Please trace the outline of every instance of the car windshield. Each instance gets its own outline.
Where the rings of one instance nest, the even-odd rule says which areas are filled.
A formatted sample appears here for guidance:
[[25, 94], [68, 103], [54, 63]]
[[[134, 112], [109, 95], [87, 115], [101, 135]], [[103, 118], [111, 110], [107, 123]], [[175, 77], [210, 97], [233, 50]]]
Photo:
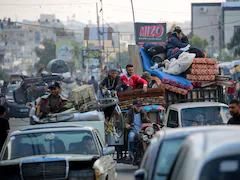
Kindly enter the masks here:
[[168, 140], [165, 140], [163, 141], [161, 146], [160, 147], [159, 154], [157, 158], [157, 161], [155, 169], [154, 180], [165, 180], [167, 177], [171, 167], [180, 148], [184, 140], [184, 138], [180, 139]]
[[239, 179], [240, 175], [240, 156], [238, 155], [235, 155], [231, 156], [223, 157], [216, 159], [212, 160], [206, 164], [203, 168], [200, 176], [200, 180], [216, 179], [227, 180]]
[[14, 85], [10, 86], [8, 86], [7, 89], [8, 89], [7, 96], [12, 97], [13, 97], [13, 92], [16, 88], [17, 89], [18, 86]]
[[213, 125], [227, 123], [231, 115], [230, 115], [228, 107], [218, 106], [210, 106], [212, 107], [207, 107], [189, 108], [183, 109], [181, 115], [182, 113], [182, 125], [183, 127], [190, 126], [196, 126], [209, 125]]
[[18, 158], [37, 155], [58, 154], [80, 154], [85, 155], [92, 154], [97, 155], [99, 154], [96, 147], [96, 144], [93, 138], [91, 131], [87, 131], [81, 130], [83, 131], [59, 132], [52, 132], [34, 133], [21, 135], [11, 136], [9, 140], [6, 148], [4, 151], [3, 160], [10, 160]]

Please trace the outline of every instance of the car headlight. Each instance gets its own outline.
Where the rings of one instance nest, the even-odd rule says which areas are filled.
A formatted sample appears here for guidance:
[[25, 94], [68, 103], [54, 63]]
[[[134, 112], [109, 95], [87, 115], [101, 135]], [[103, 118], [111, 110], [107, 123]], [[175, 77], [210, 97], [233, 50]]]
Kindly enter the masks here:
[[153, 135], [154, 134], [154, 130], [152, 126], [151, 128], [150, 126], [146, 128], [145, 131], [148, 135]]
[[95, 168], [97, 169], [94, 169], [95, 176], [95, 180], [98, 180], [101, 175], [102, 175], [99, 169]]
[[142, 137], [143, 141], [148, 141], [148, 136], [147, 135], [143, 135]]

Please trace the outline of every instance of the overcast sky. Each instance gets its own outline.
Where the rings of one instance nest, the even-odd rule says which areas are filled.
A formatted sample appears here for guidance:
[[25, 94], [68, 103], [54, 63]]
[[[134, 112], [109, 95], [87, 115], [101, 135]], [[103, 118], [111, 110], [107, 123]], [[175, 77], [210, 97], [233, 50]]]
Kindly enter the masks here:
[[[100, 11], [100, 0], [0, 0], [0, 17], [11, 17], [12, 20], [16, 21], [20, 21], [23, 19], [35, 20], [39, 19], [40, 14], [56, 14], [56, 17], [63, 21], [67, 21], [67, 16], [71, 19], [75, 14], [75, 20], [80, 21], [86, 23], [90, 20], [94, 23], [96, 23], [96, 2], [98, 2]], [[191, 20], [191, 3], [202, 2], [222, 2], [225, 0], [157, 0], [133, 0], [135, 12], [135, 17], [137, 22], [160, 22], [173, 21], [182, 22]], [[132, 21], [131, 0], [103, 0], [103, 8], [104, 18], [106, 22], [113, 22]]]

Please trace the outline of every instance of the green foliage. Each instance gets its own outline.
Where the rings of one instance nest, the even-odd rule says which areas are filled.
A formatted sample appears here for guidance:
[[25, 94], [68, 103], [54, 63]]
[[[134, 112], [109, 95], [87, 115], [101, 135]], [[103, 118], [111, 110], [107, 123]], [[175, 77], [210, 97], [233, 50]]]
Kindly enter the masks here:
[[238, 29], [237, 32], [235, 32], [229, 43], [228, 45], [227, 43], [227, 48], [232, 51], [235, 57], [240, 56], [240, 43], [239, 45], [240, 39], [240, 29]]
[[232, 61], [236, 59], [232, 52], [230, 50], [226, 49], [222, 49], [221, 54], [221, 60], [227, 62], [228, 62]]
[[49, 61], [56, 58], [56, 45], [53, 39], [44, 39], [41, 44], [43, 45], [40, 47], [36, 47], [35, 50], [36, 56], [40, 58], [39, 63], [38, 61], [35, 65], [35, 67], [38, 69], [43, 63], [45, 66], [46, 67]]
[[119, 65], [123, 68], [125, 68], [126, 65], [129, 64], [129, 58], [130, 60], [129, 56], [128, 51], [122, 51], [124, 52], [120, 52], [120, 56], [119, 57], [119, 52], [116, 52], [116, 54], [115, 58], [110, 58], [111, 61], [116, 62], [116, 64], [119, 63]]
[[9, 74], [4, 71], [4, 70], [0, 68], [0, 80], [4, 80], [9, 81]]
[[199, 49], [202, 50], [206, 51], [206, 49], [209, 44], [206, 39], [202, 39], [198, 36], [197, 35], [193, 35], [193, 36], [190, 40], [190, 44], [191, 46]]

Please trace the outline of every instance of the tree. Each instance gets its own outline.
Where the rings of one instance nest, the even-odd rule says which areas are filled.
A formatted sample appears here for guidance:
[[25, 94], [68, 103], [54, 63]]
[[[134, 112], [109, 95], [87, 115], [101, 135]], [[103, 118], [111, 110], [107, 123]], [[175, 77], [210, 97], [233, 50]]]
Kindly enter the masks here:
[[4, 70], [0, 68], [0, 79], [3, 80], [9, 81], [9, 74], [4, 71]]
[[227, 48], [232, 51], [235, 57], [240, 56], [240, 43], [239, 45], [240, 39], [240, 29], [238, 29], [234, 34], [229, 43], [227, 44]]
[[45, 66], [46, 67], [49, 62], [50, 60], [51, 62], [51, 60], [56, 58], [56, 45], [53, 39], [44, 39], [39, 47], [36, 47], [35, 50], [36, 56], [40, 58], [39, 63], [38, 61], [35, 65], [35, 68], [39, 69], [43, 63]]
[[129, 56], [128, 51], [122, 51], [124, 52], [120, 52], [120, 56], [119, 57], [119, 52], [116, 52], [116, 54], [115, 58], [112, 58], [111, 56], [110, 61], [116, 62], [116, 64], [119, 63], [119, 65], [123, 68], [125, 68], [126, 65], [129, 64], [129, 58], [130, 60]]
[[209, 44], [206, 39], [202, 39], [198, 36], [197, 35], [193, 35], [193, 36], [190, 40], [190, 45], [193, 47], [197, 48], [201, 50], [204, 50], [204, 52]]

